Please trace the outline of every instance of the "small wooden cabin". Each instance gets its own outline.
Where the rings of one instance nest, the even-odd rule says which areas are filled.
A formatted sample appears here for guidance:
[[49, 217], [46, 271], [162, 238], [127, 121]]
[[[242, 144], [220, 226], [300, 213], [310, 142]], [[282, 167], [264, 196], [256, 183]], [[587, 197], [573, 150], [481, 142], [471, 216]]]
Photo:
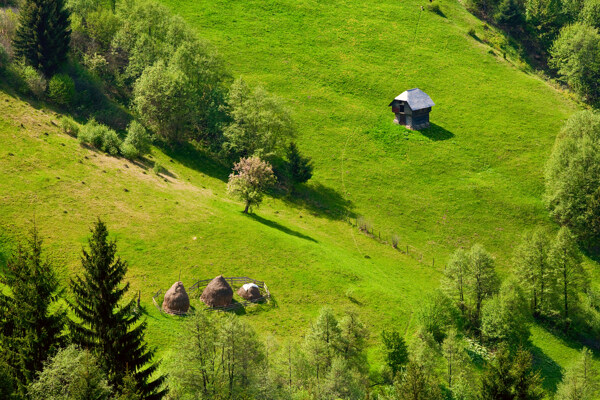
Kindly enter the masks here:
[[403, 125], [412, 130], [419, 130], [429, 128], [430, 124], [429, 119], [429, 115], [431, 108], [435, 105], [431, 98], [426, 93], [419, 89], [415, 88], [406, 91], [397, 96], [389, 105], [396, 116], [394, 122], [398, 124]]

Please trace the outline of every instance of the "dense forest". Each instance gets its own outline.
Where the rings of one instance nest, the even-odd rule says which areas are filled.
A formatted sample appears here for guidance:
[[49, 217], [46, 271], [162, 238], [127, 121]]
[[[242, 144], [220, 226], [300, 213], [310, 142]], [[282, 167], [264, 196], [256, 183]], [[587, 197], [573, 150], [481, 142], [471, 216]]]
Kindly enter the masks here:
[[[508, 274], [498, 274], [493, 256], [481, 244], [456, 249], [447, 263], [439, 289], [425, 297], [417, 313], [418, 329], [409, 341], [399, 325], [374, 333], [352, 311], [340, 316], [325, 306], [310, 326], [303, 327], [303, 341], [276, 345], [258, 334], [235, 313], [210, 313], [199, 310], [183, 318], [184, 333], [171, 357], [158, 361], [145, 341], [145, 312], [128, 291], [127, 262], [119, 257], [116, 240], [110, 238], [106, 224], [97, 219], [81, 256], [81, 268], [65, 288], [56, 275], [57, 263], [46, 255], [34, 222], [27, 240], [15, 246], [8, 256], [0, 278], [0, 398], [13, 399], [416, 399], [543, 399], [546, 395], [542, 379], [532, 360], [529, 326], [535, 321], [564, 337], [582, 344], [580, 360], [563, 374], [554, 399], [594, 399], [600, 397], [600, 378], [592, 366], [593, 351], [600, 349], [600, 295], [582, 261], [583, 256], [597, 257], [600, 234], [600, 114], [590, 109], [576, 113], [565, 123], [546, 166], [544, 202], [557, 227], [552, 231], [542, 228], [525, 233], [512, 254], [502, 254], [512, 267]], [[312, 178], [313, 165], [295, 144], [296, 126], [283, 100], [230, 74], [226, 61], [182, 20], [154, 1], [25, 0], [0, 4], [0, 73], [2, 85], [35, 102], [45, 102], [64, 114], [59, 127], [84, 145], [112, 156], [143, 162], [153, 145], [181, 153], [190, 147], [202, 150], [230, 170], [227, 193], [242, 202], [246, 214], [259, 206], [265, 194], [292, 193]], [[468, 8], [490, 23], [500, 27], [553, 75], [563, 81], [593, 109], [600, 99], [600, 1], [500, 1], [469, 1]], [[385, 361], [379, 371], [369, 365], [367, 354], [372, 341], [382, 345]], [[164, 166], [153, 164], [155, 174]]]

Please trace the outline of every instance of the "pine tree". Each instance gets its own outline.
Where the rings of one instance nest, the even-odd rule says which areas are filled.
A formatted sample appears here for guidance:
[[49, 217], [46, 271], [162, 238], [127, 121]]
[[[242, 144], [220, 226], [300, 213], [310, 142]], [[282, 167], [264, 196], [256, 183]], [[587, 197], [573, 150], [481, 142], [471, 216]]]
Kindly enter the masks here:
[[510, 372], [512, 365], [509, 351], [507, 347], [502, 346], [498, 350], [493, 361], [487, 367], [482, 377], [482, 383], [480, 397], [483, 400], [490, 400], [505, 399], [510, 400], [514, 398], [512, 394], [512, 388], [514, 383], [513, 378]]
[[514, 382], [513, 386], [514, 400], [541, 400], [544, 396], [544, 391], [542, 387], [542, 380], [539, 373], [532, 370], [532, 358], [531, 353], [523, 349], [519, 349], [517, 352], [513, 361], [511, 372]]
[[23, 59], [26, 63], [41, 71], [49, 78], [66, 58], [69, 47], [71, 30], [70, 29], [69, 13], [65, 6], [65, 0], [26, 0], [20, 14], [20, 20], [13, 44], [16, 56]]
[[129, 287], [128, 283], [121, 285], [127, 271], [127, 264], [116, 255], [116, 242], [108, 240], [108, 232], [105, 224], [99, 219], [92, 230], [92, 236], [88, 242], [90, 251], [83, 250], [82, 260], [83, 274], [74, 278], [70, 284], [75, 299], [70, 305], [78, 320], [70, 322], [73, 342], [93, 351], [97, 356], [103, 368], [108, 374], [109, 383], [116, 388], [123, 387], [126, 374], [131, 373], [136, 382], [138, 389], [146, 400], [162, 399], [166, 391], [160, 389], [165, 377], [149, 380], [158, 367], [156, 363], [147, 366], [151, 361], [153, 354], [144, 341], [145, 322], [140, 322], [140, 314], [134, 313], [135, 299], [119, 305]]
[[383, 331], [382, 336], [382, 340], [386, 350], [385, 356], [386, 362], [392, 371], [393, 377], [399, 372], [403, 370], [404, 366], [408, 363], [409, 356], [407, 347], [403, 337], [402, 337], [398, 331], [394, 330], [390, 331]]
[[62, 343], [62, 333], [65, 322], [65, 310], [56, 306], [62, 292], [51, 262], [42, 256], [42, 242], [34, 225], [30, 238], [26, 244], [18, 246], [16, 253], [7, 263], [5, 273], [0, 276], [0, 284], [8, 288], [10, 295], [0, 291], [0, 349], [2, 349], [2, 356], [9, 370], [9, 374], [16, 378], [19, 394], [24, 395], [28, 384], [34, 380], [36, 372], [42, 371], [44, 361], [55, 353]]
[[311, 159], [301, 155], [295, 142], [291, 142], [287, 150], [288, 168], [288, 173], [292, 183], [296, 184], [305, 183], [312, 177], [313, 167], [311, 163]]

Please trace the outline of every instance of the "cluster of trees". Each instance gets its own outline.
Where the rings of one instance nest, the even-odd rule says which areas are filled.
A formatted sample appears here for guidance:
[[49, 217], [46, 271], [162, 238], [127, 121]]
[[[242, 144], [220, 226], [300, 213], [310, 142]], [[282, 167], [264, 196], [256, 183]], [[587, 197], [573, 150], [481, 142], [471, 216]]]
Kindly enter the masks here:
[[600, 100], [600, 18], [600, 6], [598, 0], [470, 0], [469, 8], [485, 19], [496, 24], [513, 36], [522, 40], [528, 48], [557, 72], [560, 78], [585, 100], [593, 104]]
[[568, 226], [586, 249], [593, 252], [599, 251], [598, 244], [600, 240], [600, 161], [598, 149], [600, 145], [600, 114], [592, 111], [582, 111], [575, 114], [567, 121], [557, 139], [550, 157], [546, 166], [546, 185], [545, 200], [552, 216], [562, 225]]
[[[8, 290], [0, 294], [0, 396], [7, 399], [102, 399], [117, 398], [123, 400], [162, 399], [167, 391], [162, 386], [166, 377], [155, 374], [158, 365], [152, 362], [153, 351], [147, 348], [144, 339], [145, 322], [140, 320], [141, 315], [133, 300], [124, 301], [129, 285], [123, 281], [128, 265], [116, 255], [116, 242], [108, 240], [108, 232], [103, 222], [99, 221], [94, 225], [87, 249], [82, 252], [82, 273], [71, 280], [69, 296], [65, 297], [56, 275], [54, 264], [43, 253], [42, 242], [34, 228], [28, 243], [19, 246], [0, 277], [0, 283]], [[67, 318], [66, 302], [73, 318]]]
[[[211, 152], [229, 165], [238, 160], [258, 158], [270, 164], [281, 186], [291, 188], [310, 179], [313, 168], [309, 158], [302, 156], [294, 141], [295, 127], [289, 112], [282, 100], [270, 94], [260, 87], [252, 88], [241, 77], [232, 82], [226, 65], [215, 49], [195, 34], [180, 17], [173, 16], [165, 7], [153, 1], [132, 0], [104, 1], [72, 0], [67, 1], [23, 0], [19, 12], [17, 28], [10, 30], [0, 30], [7, 40], [0, 41], [0, 70], [11, 57], [20, 76], [30, 92], [74, 111], [81, 109], [86, 102], [89, 110], [104, 109], [95, 104], [103, 100], [93, 93], [88, 81], [95, 81], [105, 96], [127, 108], [136, 119], [125, 133], [125, 124], [100, 114], [98, 120], [105, 121], [122, 131], [116, 131], [92, 119], [78, 132], [80, 141], [112, 154], [134, 158], [143, 156], [148, 150], [145, 128], [153, 133], [158, 140], [172, 147], [189, 142]], [[11, 10], [2, 15], [13, 15]]]
[[[355, 313], [349, 311], [339, 320], [330, 308], [323, 308], [300, 343], [279, 344], [273, 338], [263, 341], [250, 326], [234, 314], [197, 312], [187, 318], [175, 349], [163, 363], [161, 372], [144, 340], [145, 325], [133, 299], [125, 299], [129, 286], [124, 280], [128, 265], [116, 255], [116, 242], [109, 240], [105, 223], [97, 221], [80, 260], [83, 272], [71, 279], [67, 297], [59, 284], [53, 262], [44, 256], [42, 242], [34, 229], [28, 242], [18, 247], [8, 262], [0, 282], [6, 289], [0, 296], [0, 397], [10, 399], [107, 399], [130, 400], [155, 399], [362, 399], [368, 397], [383, 400], [490, 399], [542, 399], [544, 395], [540, 375], [532, 366], [532, 356], [528, 350], [529, 324], [532, 317], [554, 318], [561, 323], [579, 312], [578, 304], [586, 279], [573, 238], [565, 227], [552, 240], [543, 230], [525, 236], [514, 257], [517, 279], [509, 278], [501, 283], [495, 271], [493, 257], [477, 244], [467, 251], [460, 249], [453, 254], [446, 268], [442, 289], [427, 298], [418, 313], [418, 329], [407, 345], [403, 335], [392, 327], [381, 334], [384, 365], [380, 370], [372, 370], [367, 358], [371, 334]], [[591, 400], [599, 394], [599, 380], [591, 365], [591, 353], [584, 349], [578, 362], [566, 371], [555, 398]], [[474, 360], [483, 363], [483, 373], [478, 373]]]

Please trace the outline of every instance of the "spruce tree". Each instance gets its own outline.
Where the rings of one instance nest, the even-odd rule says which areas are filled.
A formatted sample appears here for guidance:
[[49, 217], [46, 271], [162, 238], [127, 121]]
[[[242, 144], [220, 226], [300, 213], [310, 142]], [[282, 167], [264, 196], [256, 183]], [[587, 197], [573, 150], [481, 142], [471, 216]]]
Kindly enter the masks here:
[[312, 177], [313, 167], [311, 163], [311, 159], [307, 157], [303, 157], [300, 153], [297, 146], [294, 142], [291, 142], [287, 150], [288, 168], [288, 174], [293, 184], [298, 184], [307, 182]]
[[13, 44], [16, 56], [22, 59], [28, 64], [41, 71], [49, 78], [65, 60], [69, 47], [71, 30], [70, 29], [69, 13], [65, 6], [65, 0], [26, 0], [21, 10], [19, 20], [19, 26], [16, 33]]
[[153, 354], [144, 341], [145, 322], [140, 322], [140, 314], [134, 313], [135, 299], [122, 303], [121, 302], [129, 287], [129, 283], [121, 284], [127, 272], [127, 264], [116, 255], [117, 247], [115, 241], [109, 241], [106, 225], [99, 219], [92, 230], [92, 237], [88, 240], [89, 250], [83, 250], [82, 260], [83, 274], [72, 279], [71, 284], [74, 300], [70, 305], [78, 320], [70, 323], [73, 342], [95, 353], [108, 376], [109, 384], [115, 388], [123, 388], [127, 374], [132, 375], [143, 398], [148, 400], [161, 399], [167, 391], [160, 388], [165, 379], [162, 375], [151, 382], [150, 377], [156, 371], [158, 364], [150, 364]]
[[65, 312], [63, 308], [55, 306], [62, 292], [51, 262], [43, 257], [42, 242], [34, 225], [29, 240], [24, 244], [19, 245], [14, 255], [7, 263], [5, 271], [0, 277], [0, 284], [10, 289], [6, 292], [0, 291], [0, 347], [7, 375], [16, 378], [18, 392], [24, 397], [26, 390], [26, 386], [34, 380], [36, 372], [42, 371], [44, 361], [55, 353], [62, 342], [62, 333], [65, 321]]

